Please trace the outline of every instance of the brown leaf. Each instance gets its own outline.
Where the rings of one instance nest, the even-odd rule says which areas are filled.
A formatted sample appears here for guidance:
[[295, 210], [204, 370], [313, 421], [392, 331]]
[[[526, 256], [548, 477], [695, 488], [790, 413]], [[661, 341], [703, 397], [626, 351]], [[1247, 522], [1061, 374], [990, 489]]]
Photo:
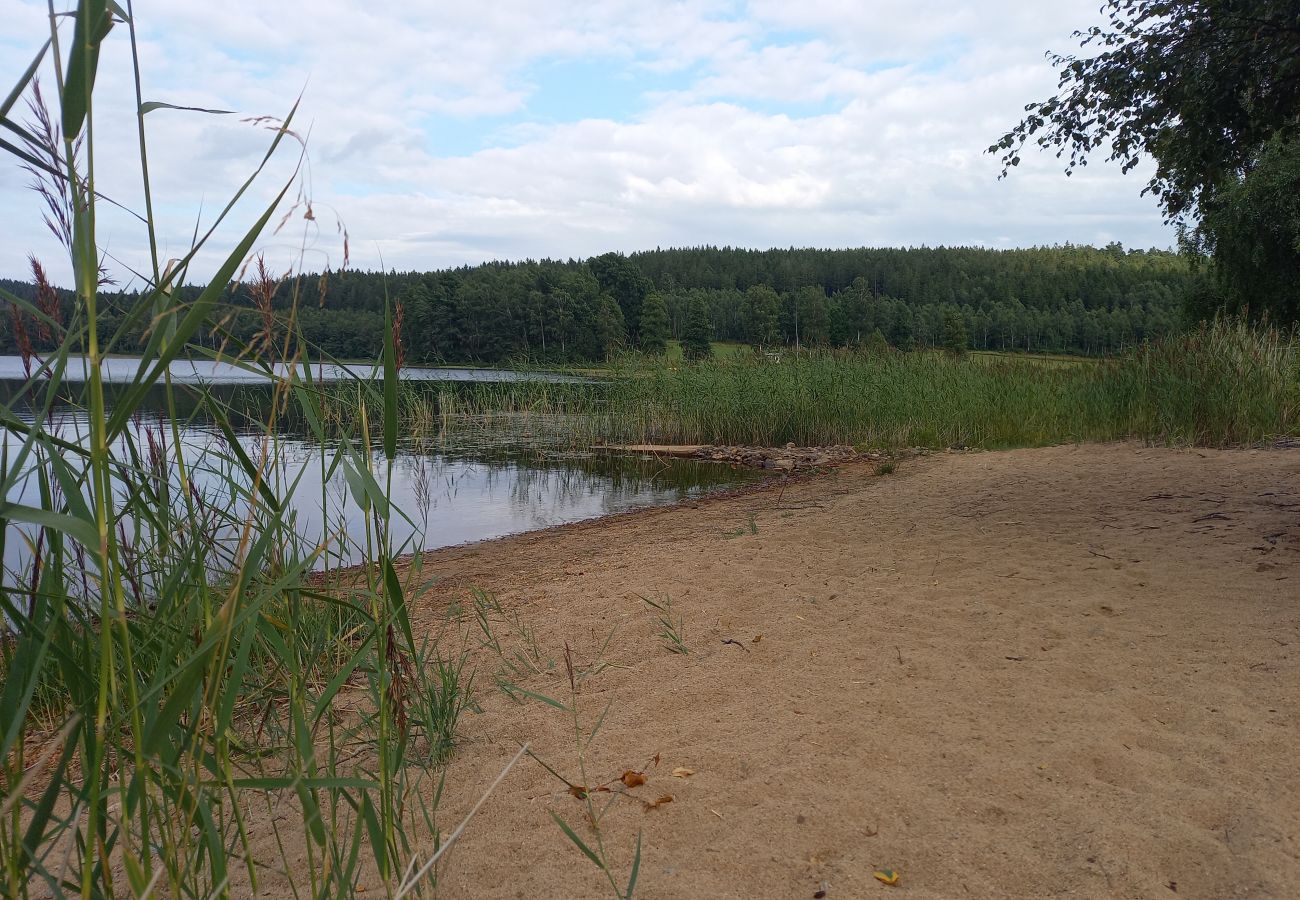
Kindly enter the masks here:
[[633, 788], [642, 785], [646, 783], [646, 778], [644, 774], [631, 770], [627, 770], [622, 775], [620, 779], [626, 787]]
[[570, 785], [568, 791], [573, 796], [578, 799], [586, 799], [589, 791], [586, 787], [578, 785]]
[[694, 770], [683, 767], [675, 767], [672, 773], [673, 777], [682, 778], [687, 778], [695, 774]]
[[642, 801], [646, 809], [649, 810], [656, 809], [665, 804], [673, 802], [674, 797], [666, 794], [661, 796], [655, 802], [646, 801]]
[[752, 643], [756, 643], [760, 642], [763, 638], [763, 634], [761, 633], [752, 638]]

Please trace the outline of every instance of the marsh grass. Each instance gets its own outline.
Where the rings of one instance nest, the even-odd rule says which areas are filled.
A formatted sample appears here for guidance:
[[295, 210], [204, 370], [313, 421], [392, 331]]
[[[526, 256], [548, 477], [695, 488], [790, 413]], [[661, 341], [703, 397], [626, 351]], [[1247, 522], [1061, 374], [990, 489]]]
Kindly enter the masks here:
[[[1113, 359], [1068, 362], [1027, 358], [954, 357], [935, 352], [869, 354], [829, 351], [785, 354], [778, 363], [751, 352], [683, 366], [660, 358], [629, 355], [615, 362], [605, 378], [589, 385], [502, 384], [458, 400], [456, 408], [485, 416], [495, 410], [538, 415], [563, 411], [569, 440], [576, 445], [615, 442], [688, 444], [815, 445], [849, 444], [863, 448], [946, 447], [1010, 448], [1078, 441], [1140, 440], [1158, 444], [1219, 446], [1261, 443], [1300, 432], [1300, 343], [1295, 334], [1223, 320], [1140, 347]], [[451, 427], [465, 427], [470, 421], [443, 420]]]
[[[0, 294], [20, 334], [57, 337], [59, 349], [41, 358], [20, 338], [28, 382], [0, 412], [0, 556], [13, 541], [21, 564], [0, 579], [0, 895], [221, 897], [232, 892], [351, 897], [363, 880], [395, 897], [427, 889], [437, 872], [431, 865], [446, 846], [437, 819], [442, 761], [455, 743], [459, 718], [472, 702], [473, 677], [464, 647], [415, 640], [406, 598], [421, 588], [419, 565], [397, 566], [389, 494], [398, 433], [399, 313], [389, 310], [382, 379], [352, 385], [362, 413], [354, 422], [328, 424], [319, 388], [299, 359], [287, 354], [306, 284], [270, 271], [253, 249], [279, 213], [279, 229], [303, 225], [305, 245], [317, 220], [294, 174], [275, 188], [249, 228], [232, 230], [230, 215], [283, 146], [298, 141], [292, 118], [250, 120], [269, 135], [265, 158], [180, 259], [163, 265], [157, 251], [145, 116], [173, 108], [143, 99], [133, 15], [115, 3], [82, 2], [73, 13], [50, 17], [51, 30], [20, 81], [0, 104], [1, 124], [21, 141], [2, 145], [35, 177], [74, 273], [75, 304], [64, 322], [37, 261], [38, 303]], [[104, 278], [96, 215], [110, 200], [97, 189], [94, 88], [101, 43], [123, 39], [131, 50], [143, 209], [128, 211], [147, 236], [151, 256], [136, 267], [147, 288], [123, 318], [106, 317], [98, 292]], [[340, 475], [366, 523], [360, 534], [303, 534], [286, 501], [302, 476], [278, 465], [286, 417], [304, 424], [317, 446], [321, 477]], [[272, 397], [254, 421], [235, 427], [229, 406], [207, 393], [188, 394], [170, 380], [167, 363], [184, 353], [207, 355], [267, 376]], [[190, 339], [223, 319], [230, 282], [248, 272], [255, 304], [288, 278], [296, 301], [285, 314], [262, 302], [263, 330], [250, 345], [195, 346]], [[131, 382], [107, 393], [99, 364], [143, 326], [146, 346]], [[203, 415], [222, 438], [197, 455], [181, 441], [179, 409]], [[221, 261], [192, 300], [172, 295], [199, 256], [222, 245]], [[348, 572], [313, 574], [346, 541], [360, 550], [365, 564]], [[42, 66], [54, 69], [57, 112], [46, 113], [33, 80]], [[170, 416], [153, 426], [138, 414], [149, 393], [162, 392]], [[27, 126], [12, 114], [22, 96], [31, 96], [36, 122]], [[89, 377], [84, 385], [64, 378], [71, 362], [86, 357]], [[56, 399], [73, 402], [75, 415], [58, 412]]]
[[928, 353], [853, 354], [829, 352], [786, 356], [778, 365], [752, 355], [676, 368], [635, 360], [606, 387], [603, 409], [593, 411], [610, 439], [656, 443], [851, 445], [875, 448], [971, 446], [991, 449], [1079, 441], [1135, 439], [1164, 444], [1220, 445], [1258, 443], [1300, 431], [1300, 346], [1294, 336], [1222, 321], [1143, 347], [1119, 358], [1077, 365], [1046, 365], [1030, 360], [979, 360]]
[[[451, 432], [490, 431], [509, 424], [518, 443], [585, 448], [604, 443], [714, 444], [780, 446], [852, 445], [864, 449], [963, 447], [995, 449], [1084, 441], [1139, 440], [1155, 444], [1218, 446], [1256, 444], [1300, 433], [1300, 341], [1295, 334], [1229, 320], [1206, 324], [1108, 359], [1044, 359], [1014, 355], [823, 351], [784, 354], [779, 361], [742, 350], [693, 365], [641, 354], [626, 354], [585, 384], [526, 381], [461, 385], [433, 392], [423, 385], [402, 385], [400, 405], [405, 432], [418, 440], [434, 440]], [[331, 419], [343, 422], [356, 419], [356, 403], [340, 397]]]

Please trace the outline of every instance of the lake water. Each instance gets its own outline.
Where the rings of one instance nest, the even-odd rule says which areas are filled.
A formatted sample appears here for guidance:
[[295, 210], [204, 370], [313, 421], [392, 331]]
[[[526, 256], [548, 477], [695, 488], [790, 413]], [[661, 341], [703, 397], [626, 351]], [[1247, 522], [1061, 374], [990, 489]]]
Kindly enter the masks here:
[[[407, 551], [444, 547], [677, 501], [756, 480], [760, 475], [717, 463], [573, 451], [538, 435], [563, 430], [563, 423], [505, 418], [492, 423], [447, 429], [402, 443], [391, 470], [392, 532], [393, 544]], [[288, 506], [306, 545], [320, 544], [322, 535], [341, 535], [317, 566], [355, 563], [364, 557], [359, 545], [366, 523], [341, 470], [328, 471], [338, 446], [321, 447], [305, 428], [295, 431], [282, 428], [270, 455], [269, 478], [288, 486]], [[179, 428], [184, 457], [195, 487], [215, 504], [230, 503], [230, 439], [212, 422], [197, 414]], [[198, 383], [259, 410], [258, 393], [270, 388], [233, 367], [184, 363], [174, 374], [181, 383]], [[160, 393], [148, 399], [115, 449], [124, 456], [128, 440], [140, 448], [171, 445], [172, 433]], [[404, 375], [424, 381], [497, 381], [521, 377], [520, 373], [499, 370], [409, 369]], [[52, 413], [50, 430], [61, 438], [84, 445], [89, 424], [84, 409], [61, 403]], [[6, 522], [5, 566], [11, 573], [8, 583], [30, 564], [30, 549], [17, 537], [18, 524]], [[0, 398], [28, 422], [32, 414], [14, 393], [18, 385], [1, 377], [23, 369], [18, 357], [0, 357]], [[28, 474], [12, 483], [6, 499], [38, 506], [37, 481]], [[250, 419], [234, 435], [244, 451], [256, 460], [265, 443]], [[109, 364], [115, 382], [135, 371], [139, 361], [120, 359]], [[388, 483], [388, 462], [376, 451], [370, 463], [380, 485]], [[21, 441], [8, 431], [3, 441], [11, 454]], [[232, 543], [234, 533], [215, 533], [214, 543]], [[246, 491], [251, 480], [235, 472], [235, 481]]]
[[[526, 380], [556, 382], [582, 382], [590, 379], [562, 373], [455, 367], [406, 367], [401, 372], [402, 380], [444, 382], [510, 382]], [[265, 384], [270, 377], [256, 366], [203, 359], [180, 359], [170, 362], [169, 370], [175, 382], [193, 384]], [[317, 362], [297, 367], [300, 375], [309, 374], [312, 381], [337, 381], [355, 378], [374, 378], [382, 376], [382, 370], [370, 364], [341, 365]], [[125, 383], [131, 381], [140, 369], [140, 359], [120, 356], [103, 359], [101, 367], [102, 380], [109, 383]], [[14, 355], [0, 355], [0, 381], [22, 382], [27, 376], [22, 357]], [[64, 379], [79, 382], [88, 380], [88, 361], [83, 357], [70, 357]], [[279, 364], [273, 370], [282, 375], [286, 374], [286, 366]]]

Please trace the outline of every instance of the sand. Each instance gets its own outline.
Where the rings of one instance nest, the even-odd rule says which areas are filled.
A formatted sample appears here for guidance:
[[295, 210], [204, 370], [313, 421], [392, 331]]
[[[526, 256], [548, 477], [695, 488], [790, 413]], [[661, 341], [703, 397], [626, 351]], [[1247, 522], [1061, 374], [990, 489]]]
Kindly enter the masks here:
[[[624, 769], [643, 770], [649, 782], [625, 792], [646, 800], [673, 797], [657, 809], [614, 794], [601, 826], [617, 879], [625, 882], [638, 832], [644, 833], [638, 896], [647, 898], [852, 897], [1300, 898], [1300, 450], [1186, 451], [1111, 445], [921, 457], [878, 477], [870, 465], [850, 465], [818, 479], [428, 554], [423, 564], [446, 579], [421, 600], [417, 620], [449, 640], [466, 623], [470, 585], [494, 592], [556, 668], [520, 682], [526, 690], [570, 701], [565, 643], [581, 676], [577, 699], [585, 728], [610, 707], [587, 753], [588, 782], [614, 784]], [[564, 836], [548, 813], [564, 816], [587, 841], [582, 803], [538, 763], [525, 759], [489, 798], [441, 867], [439, 897], [599, 897], [613, 894], [601, 873]], [[480, 713], [466, 716], [463, 741], [451, 763], [442, 815], [450, 828], [524, 741], [572, 783], [580, 781], [572, 718], [540, 701], [513, 702], [491, 685], [499, 659], [478, 650]], [[639, 595], [673, 599], [689, 654], [669, 653]], [[502, 622], [497, 628], [507, 650], [526, 643]], [[901, 873], [894, 888], [872, 879], [881, 866]]]

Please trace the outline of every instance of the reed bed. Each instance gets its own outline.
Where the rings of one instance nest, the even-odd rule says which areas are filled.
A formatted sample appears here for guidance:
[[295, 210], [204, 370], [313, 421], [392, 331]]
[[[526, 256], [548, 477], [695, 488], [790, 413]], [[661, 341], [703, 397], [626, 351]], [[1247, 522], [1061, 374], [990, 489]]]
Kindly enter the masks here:
[[605, 442], [800, 445], [848, 444], [885, 449], [962, 446], [995, 449], [1079, 441], [1140, 440], [1158, 444], [1220, 446], [1261, 443], [1300, 432], [1300, 343], [1294, 333], [1223, 320], [1137, 348], [1118, 358], [1069, 364], [1028, 359], [955, 356], [934, 352], [868, 354], [839, 351], [788, 353], [779, 362], [749, 352], [691, 365], [637, 354], [621, 358], [603, 377], [586, 384], [502, 383], [407, 397], [405, 408], [414, 426], [421, 422], [441, 428], [469, 428], [501, 416], [562, 418], [565, 432], [553, 439], [579, 446]]
[[817, 353], [787, 356], [778, 364], [753, 356], [679, 367], [632, 361], [608, 387], [597, 415], [608, 439], [674, 443], [854, 445], [878, 448], [967, 446], [994, 449], [1070, 442], [1135, 439], [1162, 444], [1221, 446], [1258, 443], [1300, 432], [1300, 345], [1294, 335], [1222, 321], [1143, 347], [1119, 358], [1076, 366], [1045, 366], [1033, 361], [985, 360], [934, 353], [886, 354]]
[[[85, 2], [55, 17], [28, 70], [0, 104], [8, 151], [34, 178], [74, 272], [76, 298], [66, 319], [40, 261], [33, 260], [39, 302], [0, 293], [21, 342], [28, 380], [0, 410], [0, 618], [0, 896], [220, 897], [230, 895], [352, 896], [362, 884], [394, 898], [432, 889], [443, 840], [437, 817], [443, 763], [473, 689], [463, 644], [416, 639], [406, 601], [422, 585], [419, 568], [393, 562], [406, 550], [392, 539], [388, 483], [397, 445], [400, 336], [391, 311], [381, 380], [353, 385], [369, 416], [327, 428], [318, 389], [290, 355], [297, 310], [272, 313], [270, 299], [279, 283], [253, 251], [272, 221], [315, 227], [309, 203], [286, 203], [302, 185], [295, 174], [275, 187], [249, 227], [233, 228], [230, 216], [273, 157], [296, 139], [292, 118], [252, 120], [267, 133], [267, 156], [180, 260], [158, 259], [144, 117], [169, 106], [145, 101], [130, 5]], [[134, 266], [146, 283], [138, 304], [122, 318], [105, 316], [96, 217], [112, 201], [97, 190], [94, 95], [101, 43], [118, 40], [129, 44], [142, 207], [133, 211], [152, 252]], [[288, 505], [295, 477], [278, 463], [286, 418], [308, 429], [321, 450], [311, 464], [342, 477], [365, 517], [359, 533], [303, 534]], [[253, 422], [234, 427], [229, 404], [171, 383], [166, 364], [182, 353], [206, 354], [264, 374], [273, 381], [272, 399]], [[246, 272], [265, 327], [251, 346], [199, 347], [191, 339], [223, 321], [229, 285]], [[131, 382], [106, 392], [100, 362], [143, 328], [148, 343]], [[181, 442], [179, 409], [213, 422], [223, 438], [199, 454]], [[191, 299], [172, 295], [198, 257], [220, 248], [222, 260]], [[312, 573], [345, 542], [359, 549], [365, 564], [349, 572]], [[171, 422], [151, 426], [139, 415], [144, 397], [163, 393]], [[56, 81], [51, 113], [36, 88], [35, 73], [51, 69]], [[86, 384], [66, 380], [68, 365], [83, 354], [89, 360]], [[38, 357], [23, 334], [56, 341], [58, 350]], [[30, 100], [30, 121], [21, 120], [21, 98]], [[58, 411], [72, 397], [74, 414]]]

